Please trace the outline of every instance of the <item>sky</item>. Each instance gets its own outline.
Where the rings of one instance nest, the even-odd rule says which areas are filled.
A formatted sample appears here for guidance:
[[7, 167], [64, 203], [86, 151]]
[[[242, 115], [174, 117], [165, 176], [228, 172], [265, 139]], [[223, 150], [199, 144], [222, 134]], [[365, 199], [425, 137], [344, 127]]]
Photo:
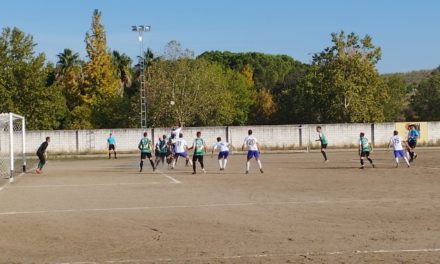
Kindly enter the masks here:
[[155, 0], [37, 0], [2, 1], [0, 12], [0, 27], [17, 27], [24, 32], [33, 36], [36, 43], [36, 51], [45, 53], [48, 61], [57, 62], [56, 55], [66, 48], [70, 48], [85, 58], [85, 48], [84, 37], [90, 26], [93, 9], [99, 9], [102, 13], [102, 20], [107, 36], [107, 44], [110, 49], [125, 53], [134, 59], [139, 53], [139, 44], [137, 34], [131, 31], [131, 26], [143, 24], [151, 25], [151, 32], [146, 33], [143, 46], [151, 48], [157, 54], [163, 53], [165, 44], [172, 40], [180, 42], [183, 47], [194, 51], [196, 55], [213, 50], [237, 52], [260, 52], [274, 54], [286, 54], [302, 62], [309, 63], [313, 54], [331, 45], [330, 33], [339, 31], [354, 32], [362, 37], [366, 34], [372, 36], [374, 45], [382, 47], [382, 59], [377, 66], [380, 73], [399, 72], [437, 68], [440, 64], [440, 1], [436, 0], [283, 0]]

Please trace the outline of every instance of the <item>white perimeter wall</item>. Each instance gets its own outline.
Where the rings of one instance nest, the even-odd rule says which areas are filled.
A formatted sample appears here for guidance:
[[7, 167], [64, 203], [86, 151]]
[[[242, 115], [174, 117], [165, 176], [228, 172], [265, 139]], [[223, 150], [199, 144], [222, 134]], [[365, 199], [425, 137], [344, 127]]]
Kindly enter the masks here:
[[[263, 148], [282, 149], [306, 149], [308, 144], [316, 146], [317, 134], [315, 130], [316, 124], [299, 126], [295, 125], [261, 126], [231, 127], [185, 127], [182, 131], [187, 142], [191, 145], [197, 131], [201, 131], [204, 138], [209, 148], [213, 146], [219, 136], [224, 140], [230, 142], [235, 149], [240, 149], [248, 129], [252, 129]], [[111, 131], [116, 139], [116, 146], [118, 151], [135, 151], [144, 131], [143, 129], [102, 129], [98, 130], [66, 130], [44, 131], [30, 131], [26, 132], [27, 153], [34, 153], [47, 136], [52, 137], [49, 150], [53, 153], [105, 152], [107, 148], [106, 140]], [[378, 146], [387, 144], [395, 127], [394, 123], [381, 123], [373, 125], [369, 124], [322, 124], [322, 128], [327, 137], [330, 147], [346, 147], [358, 144], [359, 133], [364, 132], [371, 142]], [[428, 122], [428, 143], [438, 143], [440, 139], [440, 122]], [[154, 141], [164, 134], [169, 136], [170, 128], [146, 129], [150, 138], [154, 137]], [[3, 132], [0, 136], [0, 142], [4, 143]], [[7, 151], [6, 147], [2, 148], [1, 152]]]

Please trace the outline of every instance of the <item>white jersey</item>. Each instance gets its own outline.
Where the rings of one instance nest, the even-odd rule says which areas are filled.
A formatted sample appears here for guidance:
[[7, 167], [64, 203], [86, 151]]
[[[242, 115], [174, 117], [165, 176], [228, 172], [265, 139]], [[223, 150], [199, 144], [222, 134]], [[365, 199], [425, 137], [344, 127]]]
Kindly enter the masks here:
[[251, 136], [247, 136], [244, 141], [244, 145], [246, 145], [248, 150], [251, 151], [258, 151], [257, 140], [253, 135], [249, 135]]
[[182, 138], [177, 138], [179, 139], [176, 139], [174, 143], [175, 145], [175, 152], [178, 153], [183, 153], [185, 152], [185, 148], [188, 146], [186, 140]]
[[219, 142], [215, 144], [213, 148], [214, 148], [215, 151], [218, 148], [220, 152], [229, 152], [229, 149], [227, 143], [223, 142]]
[[170, 135], [172, 136], [173, 134], [176, 139], [178, 138], [180, 133], [181, 133], [182, 129], [182, 127], [177, 128], [175, 129], [170, 131]]
[[402, 143], [403, 139], [399, 136], [397, 135], [392, 137], [391, 136], [390, 142], [393, 146], [393, 150], [396, 151], [398, 151], [403, 150]]

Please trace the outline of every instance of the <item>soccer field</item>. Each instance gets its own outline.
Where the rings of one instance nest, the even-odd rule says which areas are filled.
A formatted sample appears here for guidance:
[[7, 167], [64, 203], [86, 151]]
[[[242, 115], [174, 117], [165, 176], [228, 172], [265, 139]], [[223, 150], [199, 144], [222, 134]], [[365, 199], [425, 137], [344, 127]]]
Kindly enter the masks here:
[[435, 150], [423, 150], [409, 169], [401, 162], [400, 168], [394, 168], [391, 152], [377, 151], [372, 154], [377, 166], [374, 170], [367, 162], [366, 170], [359, 170], [357, 152], [329, 152], [330, 163], [323, 165], [320, 153], [261, 154], [265, 174], [259, 173], [256, 163], [252, 162], [250, 175], [245, 175], [245, 155], [230, 156], [227, 171], [219, 172], [216, 158], [205, 157], [207, 174], [190, 175], [192, 170], [179, 161], [176, 170], [160, 169], [153, 173], [147, 162], [141, 175], [138, 171], [138, 158], [78, 160], [49, 160], [43, 175], [28, 173], [0, 191], [0, 263], [241, 263], [438, 263], [440, 256], [440, 153]]

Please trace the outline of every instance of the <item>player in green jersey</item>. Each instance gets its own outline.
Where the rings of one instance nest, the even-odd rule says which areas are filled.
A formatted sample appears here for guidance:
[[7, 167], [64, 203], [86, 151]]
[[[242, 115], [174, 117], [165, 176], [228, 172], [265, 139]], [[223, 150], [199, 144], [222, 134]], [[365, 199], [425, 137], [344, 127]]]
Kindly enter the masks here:
[[165, 135], [163, 135], [161, 139], [159, 136], [159, 139], [155, 147], [155, 167], [157, 168], [160, 162], [162, 162], [162, 168], [165, 162], [165, 158], [167, 155], [168, 150], [167, 141], [167, 136]]
[[318, 133], [318, 137], [320, 137], [315, 141], [319, 141], [321, 146], [321, 152], [324, 158], [324, 162], [327, 163], [328, 161], [326, 153], [327, 143], [328, 145], [326, 137], [322, 131], [321, 125], [316, 127], [316, 132]]
[[154, 172], [155, 170], [154, 162], [152, 160], [152, 153], [151, 155], [152, 145], [151, 141], [148, 137], [147, 139], [147, 132], [144, 132], [143, 137], [140, 141], [138, 147], [141, 153], [140, 170], [141, 173], [143, 169], [143, 165], [145, 158], [148, 158], [153, 169]]
[[204, 163], [203, 161], [204, 153], [206, 150], [206, 145], [204, 141], [201, 137], [201, 132], [199, 131], [196, 133], [197, 137], [193, 142], [193, 144], [188, 150], [194, 149], [193, 160], [193, 173], [191, 174], [196, 174], [196, 161], [198, 160], [201, 166], [203, 173], [207, 173], [206, 172], [204, 168]]
[[370, 152], [372, 151], [372, 147], [368, 140], [363, 132], [360, 133], [359, 146], [359, 153], [361, 166], [360, 169], [364, 169], [364, 161], [365, 157], [368, 160], [374, 169], [375, 166], [372, 159], [370, 157]]

